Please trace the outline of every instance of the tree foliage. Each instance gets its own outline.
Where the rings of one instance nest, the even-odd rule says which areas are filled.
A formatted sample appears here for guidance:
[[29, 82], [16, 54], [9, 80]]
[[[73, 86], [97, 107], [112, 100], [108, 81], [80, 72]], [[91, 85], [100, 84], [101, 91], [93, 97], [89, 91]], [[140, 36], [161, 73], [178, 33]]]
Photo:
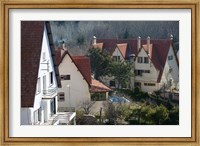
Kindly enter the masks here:
[[128, 29], [126, 27], [124, 34], [123, 35], [123, 39], [128, 39], [130, 36]]
[[91, 67], [91, 71], [93, 75], [94, 73], [94, 78], [97, 79], [98, 79], [102, 76], [108, 75], [109, 73], [111, 61], [112, 61], [109, 55], [97, 48], [90, 48], [88, 52], [88, 56], [90, 57]]
[[117, 82], [118, 88], [119, 88], [123, 86], [127, 86], [130, 80], [130, 77], [134, 76], [133, 75], [133, 71], [132, 73], [133, 68], [132, 64], [126, 61], [125, 62], [123, 61], [114, 61], [111, 63], [110, 72], [110, 76], [113, 76]]
[[130, 117], [131, 120], [129, 121], [133, 124], [146, 125], [159, 125], [166, 124], [164, 123], [168, 120], [169, 114], [169, 112], [167, 108], [161, 104], [161, 105], [157, 106], [159, 105], [154, 106], [152, 105], [144, 105], [138, 106], [134, 108], [133, 107], [132, 113]]
[[[146, 39], [147, 36], [151, 36], [152, 39], [164, 39], [169, 38], [170, 34], [173, 34], [175, 42], [179, 42], [179, 22], [177, 21], [122, 21], [52, 21], [51, 24], [54, 42], [58, 41], [62, 38], [67, 38], [67, 45], [72, 54], [79, 55], [85, 55], [89, 46], [91, 45], [91, 40], [94, 35], [98, 38], [114, 38], [119, 39], [134, 38], [136, 39], [140, 35], [142, 39]], [[79, 38], [80, 34], [84, 34], [84, 44], [77, 44], [77, 38]], [[79, 48], [83, 49], [81, 50], [81, 52]], [[58, 45], [60, 44], [55, 44]]]

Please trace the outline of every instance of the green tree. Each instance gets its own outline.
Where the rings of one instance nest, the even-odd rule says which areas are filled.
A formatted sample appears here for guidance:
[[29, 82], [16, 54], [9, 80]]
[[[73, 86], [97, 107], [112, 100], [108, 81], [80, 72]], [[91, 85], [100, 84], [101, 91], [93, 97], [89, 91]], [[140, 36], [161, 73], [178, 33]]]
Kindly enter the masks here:
[[126, 39], [130, 37], [128, 36], [130, 36], [127, 28], [126, 27], [124, 34], [123, 35], [123, 39]]
[[152, 115], [152, 120], [153, 118], [156, 125], [160, 125], [164, 124], [167, 119], [168, 119], [169, 113], [168, 109], [163, 105], [161, 103], [160, 106], [156, 106], [155, 109], [154, 113]]
[[95, 48], [90, 48], [88, 52], [88, 56], [90, 57], [91, 67], [91, 71], [93, 75], [94, 73], [94, 78], [97, 79], [98, 79], [102, 76], [108, 75], [109, 73], [111, 61], [112, 61], [109, 55], [104, 52], [101, 51], [101, 49]]
[[127, 86], [130, 81], [130, 77], [134, 76], [133, 75], [133, 71], [132, 73], [133, 68], [132, 64], [126, 61], [122, 62], [124, 61], [117, 61], [119, 62], [113, 61], [110, 68], [110, 76], [113, 76], [117, 82], [118, 87], [117, 85], [118, 89], [119, 88], [123, 86]]
[[167, 121], [166, 120], [165, 124], [170, 125], [178, 125], [179, 123], [179, 107], [177, 106], [173, 106], [173, 107], [169, 112], [169, 117]]
[[83, 45], [85, 42], [85, 36], [82, 34], [80, 34], [77, 39], [77, 44], [79, 45]]

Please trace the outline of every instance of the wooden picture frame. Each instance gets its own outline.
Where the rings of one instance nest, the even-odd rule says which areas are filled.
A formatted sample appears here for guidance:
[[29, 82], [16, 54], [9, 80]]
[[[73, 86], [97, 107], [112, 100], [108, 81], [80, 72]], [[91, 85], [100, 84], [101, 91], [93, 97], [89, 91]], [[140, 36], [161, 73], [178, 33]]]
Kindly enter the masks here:
[[[74, 145], [72, 144], [81, 145], [123, 145], [127, 144], [142, 145], [149, 145], [147, 144], [156, 145], [199, 145], [199, 89], [198, 91], [199, 83], [199, 79], [198, 75], [199, 71], [199, 46], [199, 13], [200, 12], [199, 5], [199, 1], [194, 0], [190, 1], [185, 0], [177, 1], [179, 0], [171, 1], [158, 1], [154, 2], [153, 0], [147, 1], [123, 1], [123, 2], [112, 0], [105, 1], [101, 0], [93, 1], [87, 0], [89, 1], [71, 1], [73, 0], [65, 1], [60, 0], [55, 2], [46, 0], [40, 1], [36, 0], [26, 1], [19, 1], [1, 0], [1, 35], [0, 64], [1, 68], [0, 77], [0, 106], [1, 138], [1, 145], [19, 145], [24, 144], [29, 145], [33, 144], [42, 145], [46, 144], [47, 145], [51, 144], [55, 145], [59, 144], [68, 145]], [[182, 9], [190, 9], [192, 16], [192, 30], [191, 34], [192, 38], [192, 80], [191, 78], [192, 84], [192, 106], [191, 104], [192, 110], [192, 128], [192, 136], [186, 138], [182, 137], [172, 138], [167, 137], [159, 138], [152, 137], [144, 138], [138, 138], [134, 137], [128, 138], [107, 137], [95, 138], [91, 137], [83, 138], [46, 138], [42, 137], [38, 138], [34, 137], [25, 138], [19, 137], [9, 137], [9, 71], [9, 63], [8, 61], [9, 57], [8, 53], [9, 47], [9, 27], [9, 9], [36, 9], [45, 9], [49, 8], [58, 9], [71, 8], [86, 9], [90, 8], [95, 9], [107, 8], [120, 9]]]

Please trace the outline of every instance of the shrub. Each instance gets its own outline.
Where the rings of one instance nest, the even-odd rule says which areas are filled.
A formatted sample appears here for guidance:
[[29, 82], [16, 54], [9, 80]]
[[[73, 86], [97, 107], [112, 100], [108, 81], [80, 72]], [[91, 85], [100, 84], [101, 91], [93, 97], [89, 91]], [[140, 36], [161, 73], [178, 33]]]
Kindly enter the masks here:
[[82, 110], [77, 110], [76, 113], [76, 124], [79, 125], [80, 125], [82, 119], [85, 112]]

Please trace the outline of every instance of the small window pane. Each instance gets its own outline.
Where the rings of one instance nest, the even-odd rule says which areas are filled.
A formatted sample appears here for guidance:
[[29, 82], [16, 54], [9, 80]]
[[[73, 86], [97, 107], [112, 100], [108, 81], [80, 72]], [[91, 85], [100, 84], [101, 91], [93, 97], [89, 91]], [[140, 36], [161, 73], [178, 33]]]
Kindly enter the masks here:
[[138, 63], [143, 63], [143, 58], [142, 57], [138, 57]]
[[41, 82], [39, 77], [37, 81], [36, 92], [37, 94], [41, 92]]
[[65, 96], [64, 92], [60, 92], [59, 94], [58, 92], [58, 101], [65, 101]]
[[61, 80], [70, 80], [71, 78], [71, 76], [69, 75], [62, 75], [60, 76]]
[[168, 60], [173, 60], [173, 55], [169, 55], [171, 56], [168, 56]]
[[50, 72], [50, 84], [53, 84], [53, 72]]
[[144, 57], [144, 63], [149, 63], [149, 58], [148, 57]]

